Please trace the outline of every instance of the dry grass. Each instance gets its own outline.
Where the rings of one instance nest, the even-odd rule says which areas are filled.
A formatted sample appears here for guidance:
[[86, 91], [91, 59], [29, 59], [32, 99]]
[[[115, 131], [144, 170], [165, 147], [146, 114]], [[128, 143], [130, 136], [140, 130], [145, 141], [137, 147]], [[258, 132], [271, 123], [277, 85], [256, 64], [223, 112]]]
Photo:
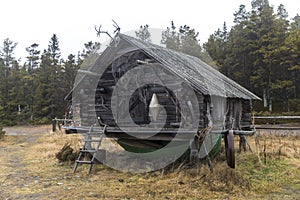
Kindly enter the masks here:
[[35, 142], [28, 142], [26, 136], [7, 136], [0, 143], [1, 148], [0, 159], [0, 192], [3, 199], [9, 198], [16, 199], [133, 199], [250, 199], [291, 199], [299, 197], [300, 183], [300, 160], [299, 156], [300, 146], [298, 136], [272, 136], [267, 133], [261, 134], [258, 141], [254, 137], [247, 139], [255, 152], [253, 154], [249, 152], [237, 154], [237, 168], [234, 170], [227, 167], [223, 152], [214, 162], [214, 170], [212, 174], [205, 163], [200, 164], [196, 167], [169, 171], [164, 174], [160, 171], [141, 174], [134, 174], [119, 172], [101, 165], [96, 165], [93, 169], [91, 174], [87, 176], [87, 166], [80, 166], [75, 174], [72, 173], [72, 165], [64, 164], [59, 164], [54, 155], [61, 149], [64, 144], [69, 143], [76, 151], [80, 148], [82, 141], [81, 135], [67, 135], [59, 133], [48, 133], [36, 138]]
[[36, 157], [41, 160], [39, 161], [46, 162], [56, 162], [55, 158], [55, 154], [66, 144], [70, 144], [73, 149], [77, 151], [79, 151], [80, 146], [81, 148], [83, 138], [82, 135], [78, 134], [67, 135], [59, 133], [49, 133], [43, 137], [39, 138], [36, 143], [30, 148], [35, 151], [40, 152], [39, 155], [31, 154], [26, 158], [29, 159], [36, 159]]

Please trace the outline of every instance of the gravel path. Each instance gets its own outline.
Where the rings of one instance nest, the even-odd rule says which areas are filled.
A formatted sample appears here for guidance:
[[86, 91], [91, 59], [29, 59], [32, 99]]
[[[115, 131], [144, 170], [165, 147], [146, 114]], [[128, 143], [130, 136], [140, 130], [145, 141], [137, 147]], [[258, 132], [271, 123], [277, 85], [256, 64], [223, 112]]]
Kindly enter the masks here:
[[40, 125], [38, 126], [20, 126], [4, 127], [3, 129], [6, 133], [6, 135], [36, 135], [48, 133], [51, 131], [51, 126], [47, 125]]
[[7, 167], [7, 170], [5, 170], [5, 174], [0, 172], [0, 200], [5, 199], [5, 200], [16, 199], [40, 199], [41, 195], [40, 193], [34, 194], [18, 194], [14, 192], [16, 188], [26, 190], [32, 184], [39, 181], [39, 177], [37, 177], [31, 174], [24, 168], [25, 164], [23, 158], [26, 152], [26, 148], [32, 144], [34, 144], [39, 137], [51, 131], [51, 126], [21, 126], [5, 127], [4, 130], [6, 133], [6, 135], [10, 135], [17, 136], [16, 140], [13, 145], [4, 147], [0, 147], [0, 154], [1, 160], [6, 161], [1, 165]]

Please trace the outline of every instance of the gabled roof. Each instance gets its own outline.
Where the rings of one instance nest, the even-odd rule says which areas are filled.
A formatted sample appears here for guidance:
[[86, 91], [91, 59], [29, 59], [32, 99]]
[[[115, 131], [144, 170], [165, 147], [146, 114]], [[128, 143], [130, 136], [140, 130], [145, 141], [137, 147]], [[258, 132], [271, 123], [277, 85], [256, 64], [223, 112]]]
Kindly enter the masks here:
[[116, 44], [114, 42], [102, 53], [93, 66], [88, 69], [91, 72], [100, 72], [96, 68], [106, 67], [113, 62], [115, 58], [128, 52], [137, 50], [141, 50], [156, 61], [161, 64], [162, 67], [172, 73], [181, 78], [199, 92], [205, 95], [213, 95], [223, 97], [250, 99], [261, 99], [254, 94], [221, 73], [198, 58], [160, 46], [147, 42], [142, 41], [132, 37], [122, 34], [118, 34], [115, 39]]

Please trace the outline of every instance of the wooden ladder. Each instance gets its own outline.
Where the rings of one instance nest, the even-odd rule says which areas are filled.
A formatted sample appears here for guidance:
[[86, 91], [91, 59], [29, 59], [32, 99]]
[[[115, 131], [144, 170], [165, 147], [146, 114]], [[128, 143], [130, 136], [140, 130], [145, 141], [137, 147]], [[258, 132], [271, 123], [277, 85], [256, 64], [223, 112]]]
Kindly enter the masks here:
[[[81, 147], [79, 155], [78, 157], [74, 164], [73, 171], [73, 173], [75, 173], [79, 164], [87, 164], [89, 165], [87, 174], [90, 174], [91, 171], [94, 163], [95, 163], [96, 155], [100, 148], [101, 143], [104, 136], [104, 132], [106, 127], [103, 128], [103, 130], [95, 132], [94, 133], [93, 128], [92, 126], [86, 134], [85, 133], [84, 142], [82, 148]], [[89, 160], [83, 160], [86, 156], [84, 155], [89, 154], [91, 155], [91, 159]], [[96, 143], [95, 148], [92, 147], [92, 143]]]

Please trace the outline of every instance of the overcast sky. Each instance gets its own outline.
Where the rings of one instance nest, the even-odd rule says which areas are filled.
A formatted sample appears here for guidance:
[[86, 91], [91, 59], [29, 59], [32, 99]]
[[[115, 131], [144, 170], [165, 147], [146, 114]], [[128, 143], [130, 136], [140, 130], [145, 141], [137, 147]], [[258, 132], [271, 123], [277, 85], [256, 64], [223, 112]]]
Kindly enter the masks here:
[[[159, 28], [163, 29], [170, 25], [172, 19], [177, 27], [186, 24], [195, 29], [199, 32], [199, 38], [201, 43], [205, 42], [209, 36], [218, 28], [222, 27], [224, 20], [228, 25], [228, 29], [232, 25], [233, 17], [233, 13], [238, 10], [240, 4], [245, 4], [248, 11], [251, 9], [250, 4], [251, 0], [186, 0], [182, 1], [166, 0], [152, 0], [148, 1], [136, 0], [88, 0], [84, 1], [74, 0], [0, 0], [0, 47], [5, 38], [9, 38], [13, 41], [18, 42], [15, 55], [17, 58], [21, 57], [24, 63], [26, 54], [25, 48], [34, 43], [38, 43], [41, 51], [46, 48], [53, 34], [57, 34], [63, 58], [70, 54], [75, 54], [83, 49], [83, 44], [89, 41], [102, 41], [96, 37], [94, 26], [102, 24], [103, 30], [107, 30], [111, 32], [113, 29], [111, 20], [114, 19], [119, 25], [123, 33], [130, 30], [138, 29], [140, 25], [148, 24], [152, 28]], [[280, 3], [284, 4], [289, 14], [290, 19], [300, 12], [299, 0], [269, 0], [270, 4], [275, 6], [275, 12]]]

